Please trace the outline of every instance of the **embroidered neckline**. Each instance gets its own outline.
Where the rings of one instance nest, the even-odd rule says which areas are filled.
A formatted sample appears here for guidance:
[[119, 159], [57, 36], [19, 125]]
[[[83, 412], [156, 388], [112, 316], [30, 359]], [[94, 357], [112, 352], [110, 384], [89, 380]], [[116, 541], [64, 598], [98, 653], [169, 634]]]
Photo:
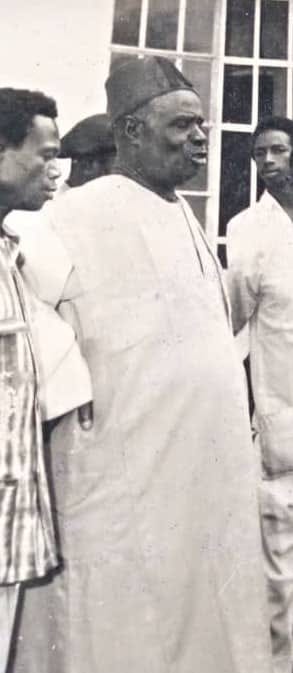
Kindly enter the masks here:
[[121, 175], [130, 179], [136, 182], [150, 191], [151, 191], [170, 203], [178, 202], [178, 197], [175, 192], [173, 193], [167, 194], [163, 192], [159, 189], [156, 189], [148, 184], [140, 175], [137, 171], [117, 165], [113, 171], [112, 175], [116, 174]]

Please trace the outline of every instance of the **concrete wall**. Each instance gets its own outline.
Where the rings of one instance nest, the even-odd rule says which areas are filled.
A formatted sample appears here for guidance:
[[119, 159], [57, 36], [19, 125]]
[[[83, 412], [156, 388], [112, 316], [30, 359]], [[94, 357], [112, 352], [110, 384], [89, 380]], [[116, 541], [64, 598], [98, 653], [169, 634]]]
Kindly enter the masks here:
[[111, 34], [114, 0], [5, 0], [1, 7], [0, 48], [1, 78], [1, 86], [12, 86], [40, 89], [56, 98], [59, 110], [59, 126], [62, 134], [84, 116], [105, 110], [104, 81], [108, 73], [110, 53], [109, 48]]

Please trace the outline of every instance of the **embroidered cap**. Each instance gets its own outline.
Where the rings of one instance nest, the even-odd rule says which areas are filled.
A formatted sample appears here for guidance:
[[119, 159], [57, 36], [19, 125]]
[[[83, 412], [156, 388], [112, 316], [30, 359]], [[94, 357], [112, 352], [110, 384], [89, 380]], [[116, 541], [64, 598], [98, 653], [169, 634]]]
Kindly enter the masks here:
[[170, 92], [178, 90], [187, 90], [192, 91], [198, 95], [198, 92], [190, 81], [186, 79], [170, 60], [162, 57], [148, 57], [144, 59], [134, 59], [125, 61], [114, 69], [107, 80], [105, 85], [107, 93], [108, 103], [108, 113], [114, 123], [121, 116], [131, 113], [151, 100], [157, 97]]

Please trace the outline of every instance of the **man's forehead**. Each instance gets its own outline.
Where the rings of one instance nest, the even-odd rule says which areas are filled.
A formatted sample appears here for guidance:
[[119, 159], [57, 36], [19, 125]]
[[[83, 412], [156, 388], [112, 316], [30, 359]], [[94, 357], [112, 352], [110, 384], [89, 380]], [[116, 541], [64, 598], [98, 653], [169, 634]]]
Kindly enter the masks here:
[[177, 90], [165, 94], [154, 99], [150, 103], [150, 109], [155, 112], [168, 113], [172, 115], [176, 115], [182, 113], [190, 114], [198, 116], [202, 116], [202, 106], [200, 98], [198, 94], [191, 90]]
[[59, 134], [57, 126], [55, 120], [43, 115], [38, 114], [33, 117], [31, 126], [29, 130], [26, 138], [28, 141], [32, 141], [42, 143], [54, 143], [59, 142]]
[[267, 146], [273, 144], [280, 143], [288, 145], [291, 145], [291, 140], [290, 136], [287, 132], [280, 129], [264, 129], [258, 136], [255, 141], [255, 147]]

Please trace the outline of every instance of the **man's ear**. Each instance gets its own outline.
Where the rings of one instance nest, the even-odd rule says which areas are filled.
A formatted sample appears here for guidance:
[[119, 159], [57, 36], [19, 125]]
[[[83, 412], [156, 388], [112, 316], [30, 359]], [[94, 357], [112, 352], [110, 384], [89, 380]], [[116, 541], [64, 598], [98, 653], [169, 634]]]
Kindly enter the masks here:
[[125, 117], [125, 122], [124, 131], [125, 135], [132, 144], [136, 144], [139, 140], [141, 134], [141, 130], [143, 125], [143, 120], [139, 119], [134, 116], [129, 115]]

